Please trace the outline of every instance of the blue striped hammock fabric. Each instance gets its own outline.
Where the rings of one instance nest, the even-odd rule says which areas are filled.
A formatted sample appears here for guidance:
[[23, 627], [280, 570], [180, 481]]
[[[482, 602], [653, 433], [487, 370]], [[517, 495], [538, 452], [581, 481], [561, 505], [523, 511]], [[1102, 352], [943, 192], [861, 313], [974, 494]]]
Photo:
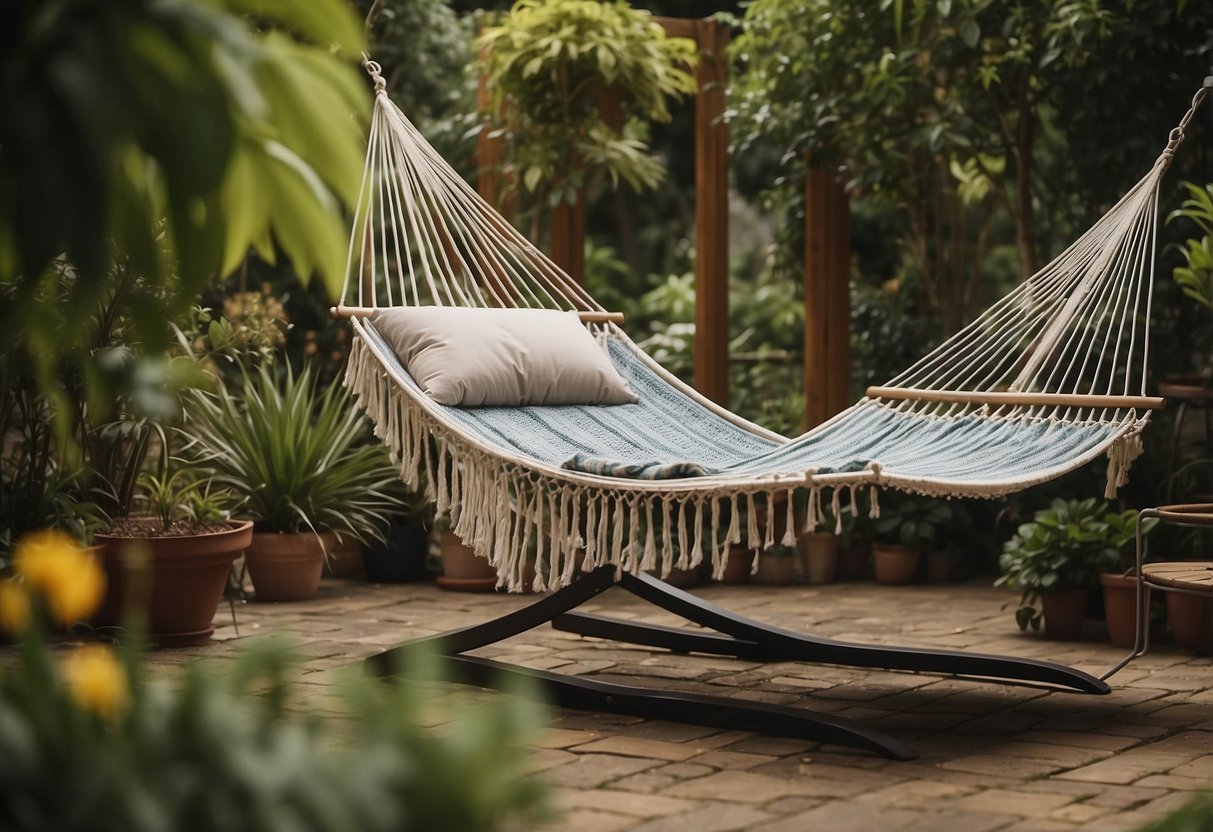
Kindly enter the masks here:
[[[525, 557], [536, 556], [545, 568], [537, 570], [536, 589], [554, 588], [570, 581], [578, 568], [612, 563], [631, 570], [694, 568], [706, 558], [721, 572], [727, 545], [737, 542], [756, 549], [785, 543], [822, 522], [827, 499], [837, 519], [842, 503], [854, 504], [856, 488], [871, 487], [873, 511], [879, 512], [874, 489], [888, 486], [930, 495], [994, 497], [1051, 479], [1109, 451], [1111, 483], [1123, 480], [1131, 452], [1144, 419], [1132, 411], [1079, 421], [1052, 419], [1045, 408], [1018, 408], [997, 416], [975, 407], [928, 410], [869, 398], [794, 441], [726, 416], [664, 372], [617, 328], [611, 326], [607, 342], [611, 361], [640, 398], [636, 404], [592, 406], [450, 407], [430, 401], [369, 321], [355, 321], [357, 336], [346, 381], [401, 465], [403, 478], [413, 487], [423, 483], [442, 512], [454, 512], [455, 531], [496, 566], [503, 587], [520, 590]], [[637, 476], [638, 469], [668, 467], [661, 477]], [[774, 512], [786, 512], [778, 540]]]

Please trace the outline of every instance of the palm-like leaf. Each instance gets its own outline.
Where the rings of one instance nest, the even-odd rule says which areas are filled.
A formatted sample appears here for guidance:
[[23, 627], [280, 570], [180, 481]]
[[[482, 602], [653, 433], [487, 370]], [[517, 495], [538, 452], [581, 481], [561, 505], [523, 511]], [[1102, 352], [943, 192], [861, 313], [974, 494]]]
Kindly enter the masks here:
[[361, 540], [380, 539], [403, 505], [404, 489], [383, 447], [365, 442], [365, 426], [343, 389], [334, 386], [320, 392], [310, 368], [297, 375], [288, 369], [281, 383], [263, 366], [257, 374], [245, 378], [243, 397], [221, 387], [216, 394], [193, 393], [188, 403], [186, 429], [193, 439], [188, 450], [222, 482], [244, 496], [239, 511], [254, 520], [259, 531], [290, 533], [308, 530], [332, 530]]

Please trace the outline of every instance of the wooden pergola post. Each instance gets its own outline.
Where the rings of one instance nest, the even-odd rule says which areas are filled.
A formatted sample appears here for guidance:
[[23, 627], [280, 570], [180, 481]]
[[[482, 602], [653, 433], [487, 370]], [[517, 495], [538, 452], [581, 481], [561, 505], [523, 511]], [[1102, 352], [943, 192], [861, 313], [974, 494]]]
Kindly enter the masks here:
[[[728, 126], [724, 119], [728, 73], [727, 49], [731, 38], [728, 25], [711, 19], [657, 18], [669, 36], [693, 39], [698, 45], [696, 116], [696, 282], [695, 339], [693, 349], [693, 384], [698, 391], [708, 398], [726, 407], [729, 399], [728, 320]], [[552, 260], [580, 282], [584, 275], [584, 245], [586, 226], [585, 200], [582, 194], [575, 205], [560, 204], [551, 214], [547, 251]], [[509, 216], [509, 205], [501, 205], [502, 183], [496, 171], [503, 157], [503, 142], [489, 137], [487, 130], [480, 135], [478, 148], [480, 173], [478, 188], [482, 196]], [[482, 76], [477, 96], [482, 110], [488, 110], [490, 94]], [[609, 119], [619, 104], [608, 97], [603, 101]]]
[[693, 384], [702, 395], [726, 407], [729, 399], [728, 310], [729, 226], [728, 217], [728, 126], [724, 118], [728, 72], [727, 51], [731, 32], [725, 24], [709, 19], [694, 21], [700, 57], [697, 68], [696, 133], [696, 250], [695, 273], [696, 302], [695, 315], [696, 333], [693, 348]]
[[850, 215], [847, 194], [832, 169], [810, 167], [805, 181], [804, 368], [806, 405], [805, 416], [806, 428], [811, 428], [826, 421], [851, 404], [850, 383]]

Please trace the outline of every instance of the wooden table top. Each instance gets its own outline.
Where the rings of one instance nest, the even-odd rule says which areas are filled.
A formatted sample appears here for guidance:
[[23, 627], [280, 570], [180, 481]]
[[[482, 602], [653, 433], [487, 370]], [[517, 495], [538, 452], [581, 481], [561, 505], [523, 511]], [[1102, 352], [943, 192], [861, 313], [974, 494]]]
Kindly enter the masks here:
[[1145, 564], [1142, 568], [1143, 579], [1148, 583], [1165, 587], [1213, 593], [1213, 561], [1188, 561], [1186, 562], [1169, 562]]

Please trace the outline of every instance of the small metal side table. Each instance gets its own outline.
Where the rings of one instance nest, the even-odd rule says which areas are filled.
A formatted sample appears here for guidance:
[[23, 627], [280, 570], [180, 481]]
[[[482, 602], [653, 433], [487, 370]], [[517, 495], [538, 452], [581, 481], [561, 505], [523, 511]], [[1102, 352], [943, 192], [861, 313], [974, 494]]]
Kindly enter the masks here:
[[1137, 607], [1135, 644], [1129, 654], [1100, 678], [1105, 680], [1139, 656], [1144, 655], [1149, 650], [1149, 636], [1148, 617], [1150, 594], [1153, 590], [1181, 593], [1213, 599], [1213, 561], [1190, 561], [1155, 563], [1145, 563], [1148, 545], [1142, 534], [1142, 523], [1149, 518], [1157, 518], [1162, 522], [1177, 526], [1213, 528], [1213, 503], [1171, 505], [1145, 509], [1138, 513], [1136, 525], [1136, 541], [1137, 553], [1135, 574], [1137, 578]]

